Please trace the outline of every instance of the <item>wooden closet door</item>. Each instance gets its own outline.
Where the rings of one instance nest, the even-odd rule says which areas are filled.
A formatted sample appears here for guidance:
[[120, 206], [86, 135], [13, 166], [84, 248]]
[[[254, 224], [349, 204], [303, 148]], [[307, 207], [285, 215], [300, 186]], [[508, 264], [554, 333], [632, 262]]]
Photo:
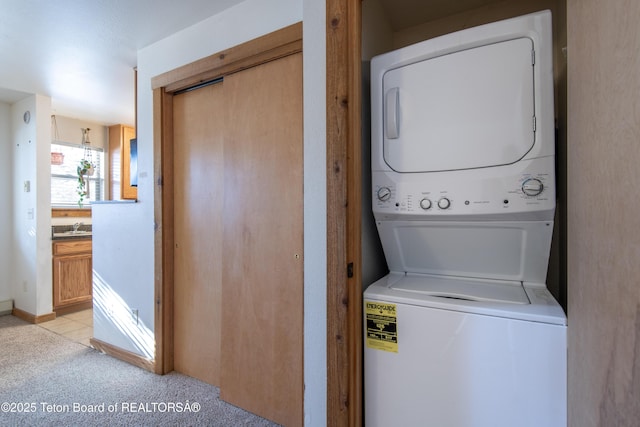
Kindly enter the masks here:
[[220, 347], [222, 255], [222, 203], [224, 190], [223, 177], [223, 143], [224, 113], [223, 84], [219, 83], [174, 96], [174, 240], [174, 370], [215, 385], [220, 385]]
[[295, 54], [233, 74], [225, 78], [224, 203], [223, 224], [222, 351], [221, 396], [224, 400], [281, 424], [291, 426], [303, 425], [303, 205], [302, 54]]

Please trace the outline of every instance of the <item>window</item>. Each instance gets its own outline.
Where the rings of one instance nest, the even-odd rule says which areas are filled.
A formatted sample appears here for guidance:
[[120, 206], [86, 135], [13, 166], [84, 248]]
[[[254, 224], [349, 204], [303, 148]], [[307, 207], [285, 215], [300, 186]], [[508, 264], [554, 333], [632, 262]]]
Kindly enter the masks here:
[[[52, 206], [62, 207], [77, 206], [80, 198], [77, 191], [78, 181], [77, 168], [85, 155], [85, 148], [78, 144], [70, 144], [59, 142], [51, 144], [52, 159], [51, 170], [51, 202]], [[88, 148], [91, 155], [91, 159], [95, 166], [95, 171], [93, 175], [88, 177], [89, 181], [88, 195], [84, 197], [83, 206], [89, 205], [91, 201], [95, 201], [104, 200], [104, 154], [102, 149]]]

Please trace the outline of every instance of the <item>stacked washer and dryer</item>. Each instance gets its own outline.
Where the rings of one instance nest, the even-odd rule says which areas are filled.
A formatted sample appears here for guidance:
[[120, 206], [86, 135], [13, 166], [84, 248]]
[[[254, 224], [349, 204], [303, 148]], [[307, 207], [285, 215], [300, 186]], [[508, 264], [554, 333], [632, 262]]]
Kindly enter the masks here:
[[373, 212], [390, 273], [367, 288], [364, 294], [365, 421], [367, 426], [500, 427], [550, 427], [566, 425], [566, 315], [546, 286], [555, 207], [555, 139], [551, 15], [548, 10], [445, 35], [375, 57], [371, 63], [372, 99], [372, 170]]

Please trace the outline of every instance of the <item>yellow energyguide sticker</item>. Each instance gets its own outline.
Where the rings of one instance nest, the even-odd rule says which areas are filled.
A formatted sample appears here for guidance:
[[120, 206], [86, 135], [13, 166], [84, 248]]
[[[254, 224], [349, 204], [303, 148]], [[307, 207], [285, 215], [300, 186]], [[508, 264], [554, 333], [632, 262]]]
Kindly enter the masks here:
[[365, 301], [366, 331], [366, 344], [368, 348], [397, 353], [398, 349], [397, 318], [396, 311], [396, 304], [385, 303], [369, 301]]

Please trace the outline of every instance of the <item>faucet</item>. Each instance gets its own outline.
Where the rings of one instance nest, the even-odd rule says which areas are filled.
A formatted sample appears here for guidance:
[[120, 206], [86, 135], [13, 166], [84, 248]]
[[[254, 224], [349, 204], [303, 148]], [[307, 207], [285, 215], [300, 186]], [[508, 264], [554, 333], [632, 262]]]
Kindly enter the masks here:
[[84, 224], [80, 222], [76, 222], [78, 223], [73, 224], [73, 232], [77, 232], [79, 228], [79, 227], [83, 225]]

